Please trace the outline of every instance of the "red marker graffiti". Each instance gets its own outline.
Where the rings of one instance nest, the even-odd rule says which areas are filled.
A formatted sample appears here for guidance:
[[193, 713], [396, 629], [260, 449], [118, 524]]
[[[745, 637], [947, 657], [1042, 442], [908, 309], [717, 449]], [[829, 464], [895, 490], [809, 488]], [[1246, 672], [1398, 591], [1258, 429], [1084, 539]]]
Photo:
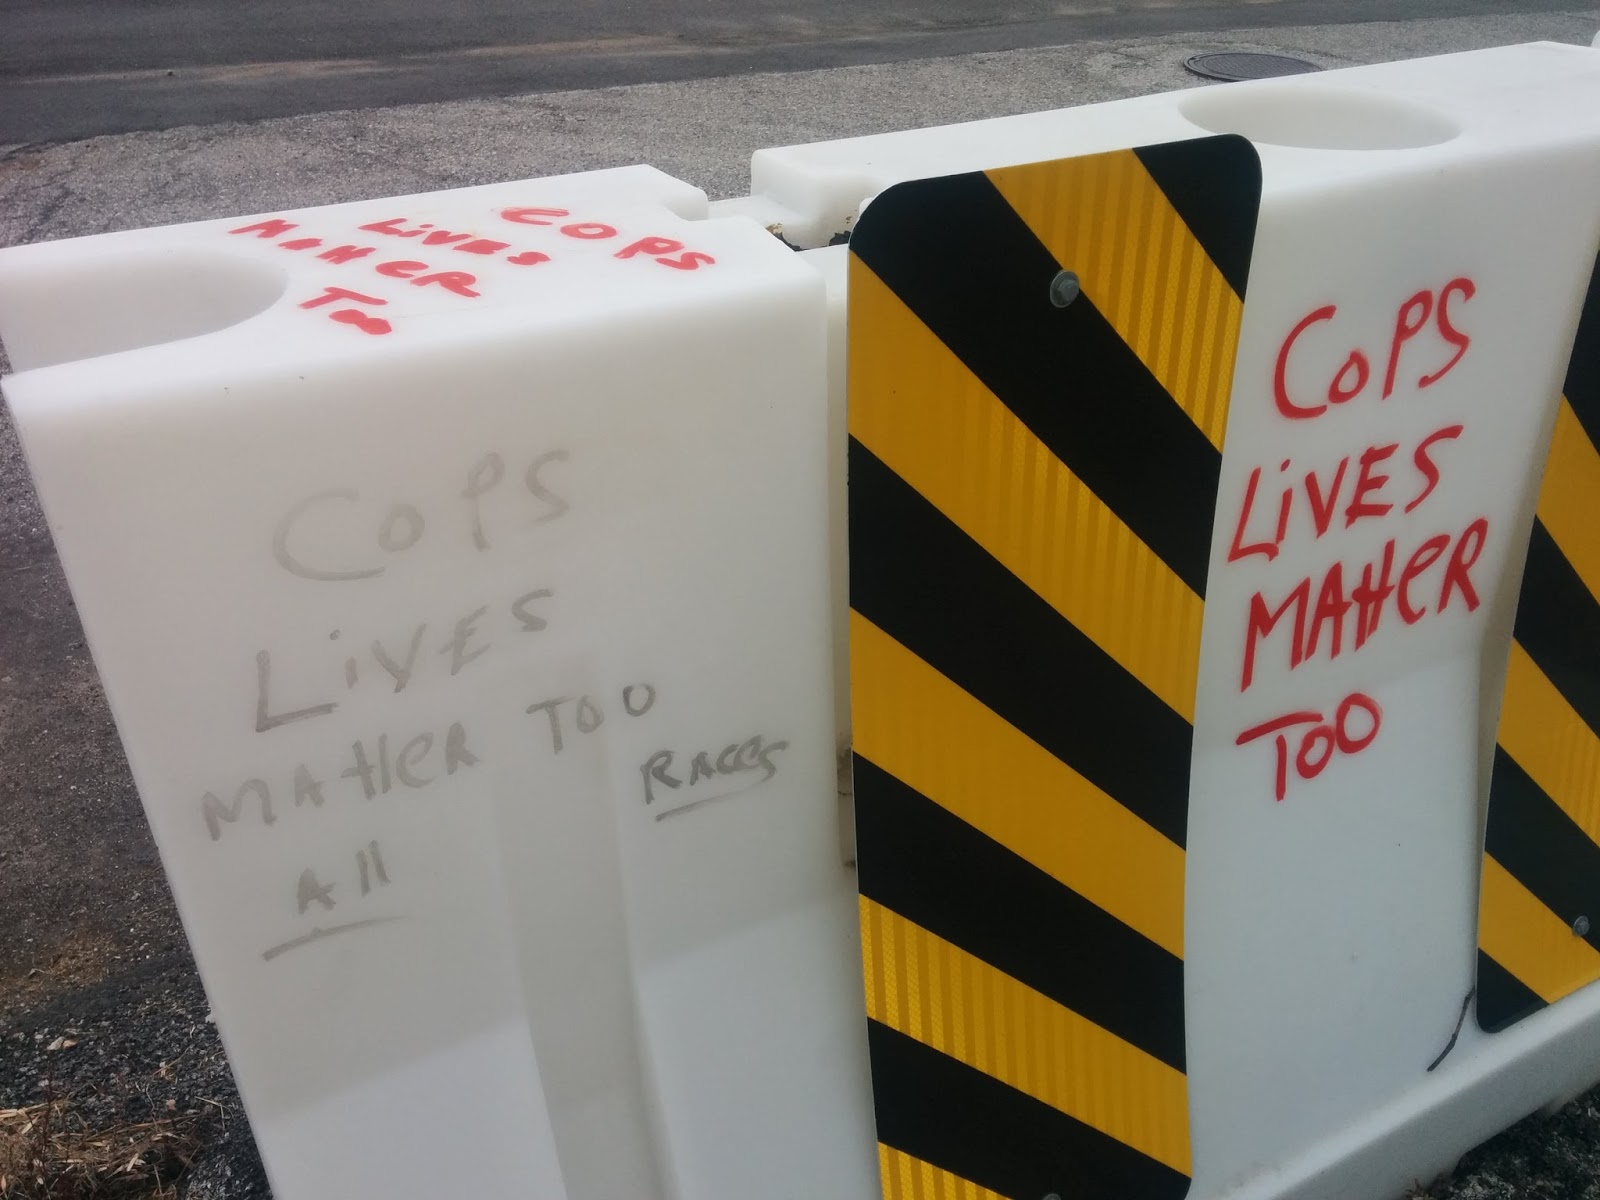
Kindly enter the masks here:
[[[1275, 799], [1280, 802], [1286, 798], [1289, 757], [1289, 743], [1284, 731], [1304, 725], [1312, 726], [1302, 736], [1293, 759], [1296, 772], [1301, 779], [1314, 779], [1328, 766], [1336, 752], [1351, 756], [1360, 752], [1375, 740], [1382, 724], [1381, 708], [1370, 696], [1357, 692], [1349, 695], [1340, 702], [1332, 722], [1324, 723], [1323, 713], [1305, 710], [1288, 713], [1248, 729], [1237, 736], [1236, 745], [1243, 746], [1261, 738], [1274, 735], [1275, 755]], [[1351, 714], [1358, 709], [1366, 715], [1371, 727], [1355, 735], [1351, 730]]]

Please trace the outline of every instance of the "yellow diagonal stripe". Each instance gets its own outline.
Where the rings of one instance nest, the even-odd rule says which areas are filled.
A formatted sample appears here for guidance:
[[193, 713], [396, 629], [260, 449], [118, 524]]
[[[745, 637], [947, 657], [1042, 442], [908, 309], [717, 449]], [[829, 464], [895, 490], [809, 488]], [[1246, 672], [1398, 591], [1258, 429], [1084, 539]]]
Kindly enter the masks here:
[[867, 898], [860, 897], [868, 1017], [1012, 1087], [1181, 1172], [1190, 1173], [1186, 1076], [1048, 997]]
[[1515, 762], [1593, 840], [1600, 844], [1600, 740], [1516, 641], [1512, 643], [1497, 740]]
[[850, 613], [853, 741], [860, 754], [1176, 956], [1183, 954], [1184, 852], [1116, 801], [944, 677], [859, 614]]
[[878, 1150], [883, 1200], [1008, 1200], [1008, 1198], [879, 1142]]
[[1192, 723], [1203, 609], [1203, 601], [1008, 410], [863, 262], [850, 259], [851, 316], [874, 334], [851, 343], [849, 364], [850, 432], [869, 450], [1172, 709]]
[[1067, 159], [1048, 168], [1035, 165], [990, 170], [987, 176], [1063, 267], [1078, 274], [1084, 293], [1216, 448], [1222, 447], [1243, 303], [1132, 151]]
[[1600, 978], [1600, 953], [1573, 932], [1563, 919], [1554, 914], [1492, 857], [1484, 856], [1479, 939], [1482, 950], [1549, 1004]]
[[1594, 598], [1600, 602], [1600, 536], [1596, 536], [1595, 523], [1600, 516], [1600, 456], [1566, 399], [1562, 398], [1538, 502], [1537, 515]]

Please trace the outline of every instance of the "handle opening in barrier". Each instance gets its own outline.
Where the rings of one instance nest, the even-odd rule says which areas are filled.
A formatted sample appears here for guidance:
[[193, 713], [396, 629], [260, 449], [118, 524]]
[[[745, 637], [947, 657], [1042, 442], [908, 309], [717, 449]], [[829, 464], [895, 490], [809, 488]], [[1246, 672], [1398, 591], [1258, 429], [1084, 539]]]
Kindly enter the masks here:
[[1180, 102], [1179, 111], [1186, 120], [1214, 134], [1239, 134], [1255, 142], [1288, 147], [1331, 150], [1372, 150], [1413, 149], [1445, 143], [1460, 135], [1460, 127], [1450, 119], [1423, 106], [1393, 98], [1327, 89], [1279, 86], [1202, 89]]
[[182, 340], [225, 329], [266, 311], [283, 295], [288, 285], [288, 272], [271, 264], [213, 252], [170, 247], [79, 265], [74, 269], [12, 275], [0, 292], [0, 310], [7, 310], [7, 348], [16, 371], [48, 366]]

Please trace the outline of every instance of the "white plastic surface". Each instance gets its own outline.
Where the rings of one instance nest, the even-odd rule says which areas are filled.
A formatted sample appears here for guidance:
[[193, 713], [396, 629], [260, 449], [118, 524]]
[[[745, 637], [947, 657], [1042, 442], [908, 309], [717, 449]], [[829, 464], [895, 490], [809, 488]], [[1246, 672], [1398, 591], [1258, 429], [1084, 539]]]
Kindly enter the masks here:
[[[817, 244], [850, 227], [863, 204], [895, 181], [1235, 131], [1256, 140], [1264, 172], [1261, 210], [1230, 413], [1207, 601], [1190, 813], [1185, 953], [1194, 1199], [1396, 1196], [1518, 1117], [1600, 1078], [1600, 996], [1592, 986], [1500, 1035], [1482, 1035], [1468, 1011], [1450, 1055], [1428, 1071], [1457, 1028], [1474, 975], [1481, 831], [1500, 686], [1526, 535], [1579, 305], [1600, 243], [1600, 54], [1568, 45], [1540, 44], [1128, 100], [1071, 110], [757, 152], [754, 197], [725, 207], [761, 213], [797, 244]], [[1410, 626], [1389, 607], [1373, 640], [1352, 653], [1354, 616], [1345, 618], [1343, 653], [1330, 660], [1327, 624], [1320, 651], [1293, 669], [1283, 627], [1261, 642], [1251, 687], [1240, 692], [1250, 600], [1258, 591], [1274, 610], [1302, 578], [1311, 578], [1307, 622], [1331, 564], [1342, 561], [1347, 592], [1394, 537], [1399, 570], [1431, 535], [1448, 534], [1452, 553], [1479, 517], [1490, 532], [1468, 575], [1483, 603], [1469, 614], [1462, 599]], [[1299, 709], [1332, 715], [1356, 691], [1380, 702], [1383, 730], [1368, 748], [1304, 782], [1290, 765], [1286, 800], [1275, 800], [1273, 740], [1234, 744], [1247, 728]], [[1287, 388], [1317, 404], [1354, 349], [1365, 352], [1371, 378], [1358, 396], [1314, 418], [1288, 419], [1277, 410], [1273, 383], [1279, 352], [1298, 321], [1330, 304], [1338, 311], [1290, 347]], [[1470, 350], [1434, 386], [1416, 386], [1455, 352], [1436, 317], [1401, 346], [1393, 395], [1381, 397], [1397, 321], [1409, 298], [1427, 289], [1432, 304], [1458, 279], [1447, 313], [1470, 338]], [[1370, 468], [1391, 481], [1363, 498], [1395, 509], [1344, 526], [1364, 450], [1395, 445]], [[1273, 533], [1283, 487], [1294, 488], [1287, 536], [1275, 555], [1227, 559], [1239, 521], [1247, 521], [1241, 546]], [[1348, 456], [1336, 521], [1318, 538], [1303, 477], [1313, 470], [1325, 492]], [[1428, 483], [1413, 456], [1424, 437], [1460, 422], [1462, 434], [1436, 442], [1440, 483], [1410, 515], [1401, 511]], [[1436, 611], [1447, 557], [1412, 585]], [[1260, 467], [1259, 494], [1246, 517], [1246, 485]]]
[[[842, 249], [794, 256], [761, 228], [819, 246], [893, 181], [1238, 130], [1261, 140], [1264, 191], [1225, 455], [1203, 654], [1189, 843], [1186, 978], [1196, 1199], [1394, 1196], [1516, 1117], [1600, 1077], [1600, 994], [1590, 988], [1491, 1038], [1466, 1025], [1436, 1071], [1471, 985], [1486, 762], [1525, 530], [1577, 306], [1600, 240], [1600, 53], [1542, 44], [758, 153], [754, 197], [719, 205], [646, 167], [0, 252], [0, 330], [19, 372], [4, 385], [279, 1197], [866, 1197], [876, 1194], [853, 891], [833, 795], [829, 599], [842, 604]], [[1257, 590], [1276, 604], [1297, 582], [1447, 533], [1454, 544], [1480, 516], [1490, 532], [1468, 573], [1483, 603], [1385, 625], [1364, 649], [1289, 668], [1281, 632], [1265, 640], [1252, 686], [1239, 690], [1246, 614]], [[1280, 554], [1226, 561], [1252, 471], [1263, 472], [1252, 535], [1288, 480], [1331, 474], [1370, 447], [1396, 444], [1385, 501], [1409, 502], [1420, 488], [1415, 445], [1455, 422], [1426, 504], [1312, 534], [1302, 488]], [[1381, 735], [1275, 800], [1270, 742], [1233, 744], [1247, 726], [1302, 706], [1326, 712], [1358, 689], [1381, 703]], [[1398, 314], [1411, 296], [1465, 278], [1449, 309], [1471, 348], [1434, 386], [1415, 386], [1453, 352], [1437, 322], [1401, 347], [1394, 394], [1379, 398]], [[1313, 399], [1360, 346], [1373, 376], [1355, 399], [1308, 420], [1280, 416], [1272, 387], [1278, 353], [1298, 320], [1331, 304], [1286, 358], [1286, 387]], [[339, 264], [319, 257], [341, 245], [374, 248]]]
[[755, 1196], [775, 1177], [802, 1195], [861, 1195], [873, 1173], [852, 878], [840, 859], [829, 661], [823, 288], [817, 274], [748, 222], [702, 221], [703, 195], [646, 167], [20, 248], [0, 257], [0, 325], [19, 371], [4, 384], [274, 1185], [280, 1198]]

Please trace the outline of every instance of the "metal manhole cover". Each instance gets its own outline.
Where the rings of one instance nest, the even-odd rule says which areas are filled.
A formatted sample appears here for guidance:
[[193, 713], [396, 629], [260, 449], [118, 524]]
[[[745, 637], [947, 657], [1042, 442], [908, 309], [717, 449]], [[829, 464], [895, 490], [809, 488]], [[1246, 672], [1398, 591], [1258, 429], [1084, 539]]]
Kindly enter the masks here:
[[1271, 53], [1238, 51], [1196, 53], [1185, 60], [1184, 65], [1190, 72], [1205, 78], [1227, 82], [1261, 79], [1316, 72], [1323, 68], [1304, 60]]

